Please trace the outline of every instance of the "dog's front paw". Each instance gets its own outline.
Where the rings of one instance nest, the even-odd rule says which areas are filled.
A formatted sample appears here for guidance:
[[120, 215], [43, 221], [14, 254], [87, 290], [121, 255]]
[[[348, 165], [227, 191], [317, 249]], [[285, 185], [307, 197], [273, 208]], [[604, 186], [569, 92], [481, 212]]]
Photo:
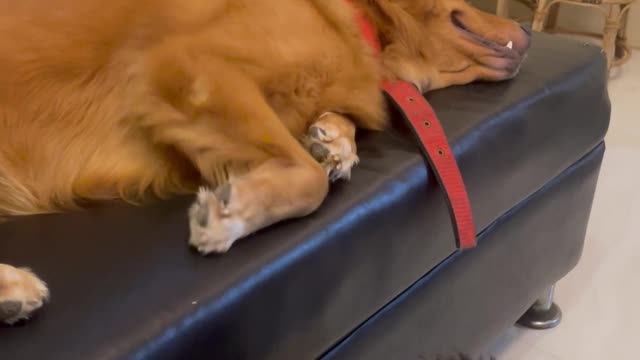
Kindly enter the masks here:
[[331, 181], [335, 181], [339, 179], [350, 179], [351, 173], [351, 169], [358, 163], [359, 159], [356, 153], [355, 134], [355, 128], [351, 122], [338, 114], [327, 113], [310, 127], [304, 141], [305, 146], [313, 157], [322, 165]]
[[235, 241], [244, 235], [245, 231], [245, 225], [241, 218], [231, 213], [228, 206], [231, 195], [231, 184], [226, 184], [213, 191], [206, 188], [201, 188], [198, 194], [195, 202], [189, 210], [190, 236], [189, 243], [203, 254], [218, 253], [224, 253], [228, 251]]
[[12, 324], [20, 320], [28, 319], [33, 312], [42, 307], [44, 303], [49, 297], [49, 290], [44, 282], [28, 269], [21, 269], [6, 265], [0, 265], [0, 321], [8, 324]]

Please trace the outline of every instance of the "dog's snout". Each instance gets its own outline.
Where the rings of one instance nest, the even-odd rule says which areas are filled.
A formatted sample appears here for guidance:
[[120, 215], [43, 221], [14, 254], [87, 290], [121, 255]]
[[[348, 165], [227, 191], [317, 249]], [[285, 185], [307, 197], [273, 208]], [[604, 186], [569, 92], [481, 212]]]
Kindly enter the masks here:
[[530, 37], [532, 34], [532, 33], [531, 29], [523, 25], [520, 25], [520, 27], [524, 32], [526, 35]]
[[515, 23], [515, 25], [510, 33], [511, 40], [513, 41], [513, 49], [522, 55], [526, 53], [530, 47], [532, 38], [532, 32], [530, 28], [519, 23]]

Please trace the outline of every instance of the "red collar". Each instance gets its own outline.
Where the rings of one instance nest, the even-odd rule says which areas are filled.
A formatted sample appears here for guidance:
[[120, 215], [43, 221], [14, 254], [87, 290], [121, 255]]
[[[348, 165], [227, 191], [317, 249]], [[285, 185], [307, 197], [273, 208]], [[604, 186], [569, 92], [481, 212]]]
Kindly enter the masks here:
[[381, 50], [381, 46], [378, 37], [377, 37], [375, 28], [373, 25], [366, 17], [352, 2], [352, 0], [345, 0], [345, 2], [353, 8], [355, 13], [355, 19], [358, 26], [361, 34], [370, 47], [377, 55]]
[[[393, 101], [401, 111], [402, 116], [410, 126], [420, 144], [420, 148], [430, 164], [441, 186], [444, 191], [453, 225], [457, 244], [460, 249], [468, 249], [476, 246], [476, 238], [471, 209], [463, 180], [445, 134], [439, 121], [431, 107], [414, 85], [404, 81], [382, 81], [381, 88]], [[360, 10], [349, 0], [344, 0], [355, 11], [355, 19], [360, 30], [362, 36], [375, 54], [379, 54], [381, 47], [374, 27]]]

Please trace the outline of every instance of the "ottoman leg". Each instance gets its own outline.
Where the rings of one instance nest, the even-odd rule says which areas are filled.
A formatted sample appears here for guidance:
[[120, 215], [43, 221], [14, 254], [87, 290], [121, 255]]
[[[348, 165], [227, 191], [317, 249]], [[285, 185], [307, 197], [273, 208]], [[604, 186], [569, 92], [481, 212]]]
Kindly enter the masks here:
[[533, 305], [529, 309], [517, 322], [520, 325], [528, 328], [541, 330], [544, 329], [549, 329], [557, 326], [560, 322], [562, 317], [562, 313], [559, 307], [553, 302], [553, 297], [555, 288], [555, 284], [544, 290], [544, 292], [541, 297], [537, 299]]

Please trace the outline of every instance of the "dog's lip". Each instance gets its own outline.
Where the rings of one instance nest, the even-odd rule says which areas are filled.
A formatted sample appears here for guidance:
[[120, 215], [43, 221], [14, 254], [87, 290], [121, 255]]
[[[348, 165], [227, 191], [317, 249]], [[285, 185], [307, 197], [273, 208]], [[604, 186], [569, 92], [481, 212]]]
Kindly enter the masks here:
[[517, 58], [519, 54], [513, 47], [513, 42], [511, 41], [508, 43], [503, 45], [496, 43], [496, 42], [481, 36], [471, 30], [461, 21], [459, 12], [454, 11], [450, 14], [451, 22], [456, 29], [468, 38], [474, 42], [484, 47], [494, 51], [499, 55], [510, 57]]

